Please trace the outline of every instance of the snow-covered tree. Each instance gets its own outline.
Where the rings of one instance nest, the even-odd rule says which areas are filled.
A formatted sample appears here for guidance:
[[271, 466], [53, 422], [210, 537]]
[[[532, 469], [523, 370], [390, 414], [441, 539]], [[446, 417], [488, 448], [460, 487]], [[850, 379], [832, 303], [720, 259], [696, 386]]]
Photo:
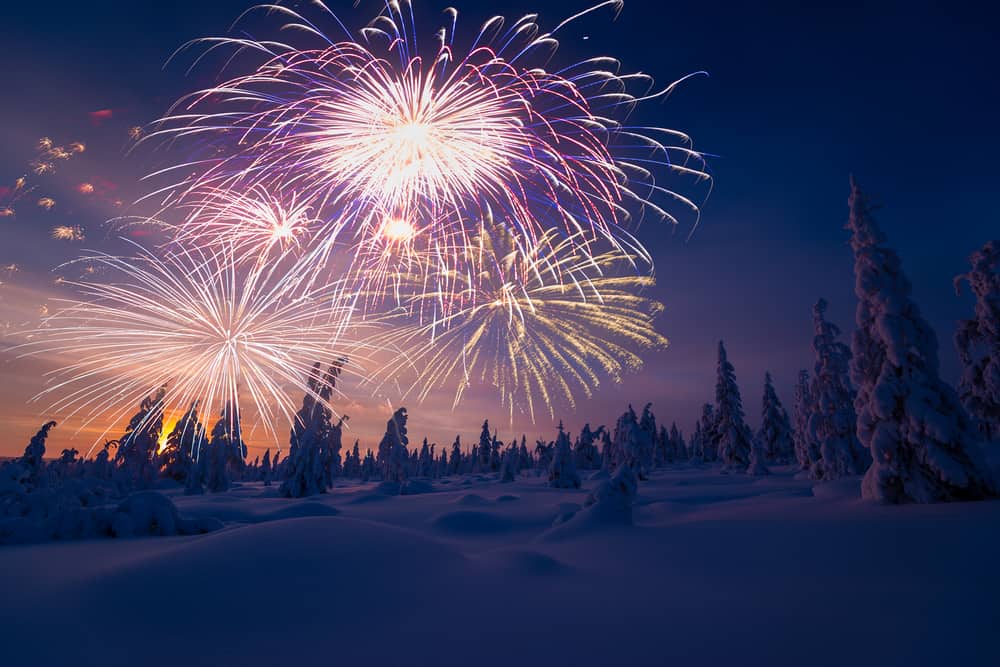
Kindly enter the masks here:
[[911, 299], [911, 287], [898, 258], [872, 217], [870, 203], [851, 179], [849, 227], [855, 262], [855, 291], [858, 298], [851, 375], [858, 392], [855, 403], [858, 419], [857, 433], [862, 443], [868, 447], [874, 460], [862, 483], [862, 497], [889, 503], [971, 500], [994, 496], [997, 490], [977, 442], [978, 432], [954, 390], [939, 378], [936, 336]]
[[800, 370], [795, 390], [793, 410], [793, 439], [795, 458], [801, 470], [811, 472], [814, 466], [820, 459], [819, 448], [814, 439], [810, 427], [810, 421], [814, 408], [809, 371]]
[[490, 463], [492, 447], [492, 439], [488, 420], [485, 420], [482, 426], [478, 444], [476, 449], [475, 468], [474, 472], [486, 472], [490, 470]]
[[460, 436], [456, 435], [455, 441], [453, 442], [449, 465], [449, 474], [454, 475], [461, 474], [462, 470], [462, 456]]
[[234, 446], [232, 441], [233, 435], [239, 431], [233, 427], [236, 412], [232, 409], [233, 404], [229, 401], [222, 411], [219, 419], [213, 427], [210, 438], [204, 453], [203, 460], [199, 461], [204, 472], [204, 484], [210, 492], [215, 493], [227, 491], [231, 485], [230, 467], [231, 455]]
[[702, 415], [699, 422], [700, 442], [700, 460], [707, 462], [713, 462], [718, 460], [719, 456], [719, 436], [717, 428], [718, 422], [714, 406], [707, 403], [703, 405]]
[[569, 436], [565, 431], [562, 423], [560, 420], [548, 477], [549, 485], [556, 488], [578, 488], [582, 485], [576, 468]]
[[600, 454], [595, 442], [600, 438], [604, 429], [603, 425], [595, 431], [591, 430], [589, 423], [584, 426], [574, 446], [575, 463], [579, 469], [594, 469], [599, 467]]
[[676, 422], [672, 422], [669, 434], [669, 449], [671, 456], [671, 461], [674, 462], [686, 461], [688, 458], [686, 444], [683, 435], [676, 425]]
[[696, 463], [704, 461], [703, 442], [701, 423], [700, 419], [695, 422], [695, 426], [692, 434], [689, 440], [690, 454], [691, 460]]
[[640, 438], [638, 417], [630, 404], [628, 410], [619, 417], [616, 423], [612, 440], [604, 458], [603, 467], [609, 471], [615, 470], [621, 465], [626, 463], [634, 467], [638, 467], [638, 442]]
[[791, 424], [788, 415], [776, 393], [770, 373], [766, 371], [762, 401], [761, 426], [757, 434], [757, 438], [763, 449], [764, 460], [769, 463], [786, 464], [792, 460], [794, 455], [794, 449]]
[[390, 482], [403, 483], [407, 478], [407, 464], [409, 459], [407, 429], [407, 413], [406, 408], [398, 408], [387, 422], [386, 430], [379, 445], [379, 452], [385, 452], [385, 457], [382, 466], [383, 479]]
[[719, 341], [716, 392], [716, 431], [718, 435], [718, 455], [726, 469], [745, 471], [749, 465], [753, 437], [745, 423], [740, 392], [737, 384], [733, 365], [728, 361], [723, 342]]
[[955, 287], [958, 292], [962, 281], [967, 282], [976, 300], [974, 318], [959, 322], [954, 341], [964, 368], [958, 389], [961, 399], [971, 416], [975, 418], [981, 431], [988, 440], [1000, 436], [1000, 241], [994, 239], [970, 256], [971, 271], [955, 278]]
[[602, 519], [610, 521], [618, 521], [628, 524], [632, 524], [632, 511], [638, 492], [638, 479], [631, 466], [622, 464], [608, 479], [601, 481], [593, 491], [589, 494], [584, 504], [593, 513], [599, 514]]
[[273, 477], [270, 449], [268, 448], [265, 452], [260, 469], [260, 480], [263, 482], [264, 486], [271, 486]]
[[308, 388], [290, 433], [290, 450], [284, 466], [284, 480], [279, 490], [284, 497], [301, 497], [324, 493], [331, 478], [330, 468], [335, 460], [339, 460], [342, 420], [335, 424], [331, 423], [332, 411], [329, 406], [329, 400], [335, 388], [337, 380], [347, 360], [342, 358], [330, 366], [325, 374], [320, 373], [320, 363], [315, 365], [308, 381]]
[[519, 456], [518, 447], [515, 441], [505, 451], [502, 457], [500, 472], [500, 481], [505, 483], [509, 482], [513, 482], [516, 478], [518, 471], [519, 464], [518, 460]]
[[838, 327], [824, 318], [828, 303], [821, 297], [813, 308], [814, 332], [813, 347], [816, 357], [810, 395], [813, 404], [808, 426], [812, 440], [819, 449], [819, 460], [812, 463], [811, 474], [816, 479], [835, 479], [845, 476], [863, 474], [871, 462], [870, 455], [857, 438], [856, 431], [857, 419], [853, 403], [855, 395], [849, 378], [851, 351], [847, 345], [837, 340], [840, 331]]
[[360, 479], [362, 482], [366, 482], [376, 475], [377, 465], [375, 457], [371, 449], [368, 449], [362, 462], [360, 474]]
[[205, 429], [198, 416], [198, 402], [191, 402], [189, 409], [176, 423], [167, 438], [165, 446], [159, 457], [162, 464], [162, 474], [179, 482], [185, 481], [192, 464], [196, 461], [205, 438]]
[[637, 471], [640, 480], [646, 479], [654, 466], [657, 431], [657, 427], [654, 415], [651, 411], [651, 403], [647, 403], [644, 407], [642, 414], [639, 420], [639, 438], [636, 444], [636, 459], [640, 465]]
[[154, 395], [146, 397], [142, 402], [138, 411], [131, 419], [126, 429], [125, 435], [120, 439], [116, 458], [123, 483], [127, 486], [138, 488], [151, 488], [155, 479], [157, 470], [156, 459], [163, 420], [164, 401], [166, 393], [166, 386], [159, 388]]

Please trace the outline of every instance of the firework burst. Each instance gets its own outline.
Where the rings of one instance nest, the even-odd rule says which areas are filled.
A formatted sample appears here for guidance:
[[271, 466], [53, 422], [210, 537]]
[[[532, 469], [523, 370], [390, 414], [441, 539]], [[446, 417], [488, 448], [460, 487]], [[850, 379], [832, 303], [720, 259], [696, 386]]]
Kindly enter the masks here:
[[310, 389], [308, 381], [314, 364], [348, 356], [353, 363], [364, 356], [365, 345], [349, 341], [351, 307], [336, 284], [304, 287], [300, 267], [242, 270], [225, 253], [176, 252], [159, 257], [141, 248], [134, 259], [95, 253], [85, 259], [116, 278], [94, 282], [63, 281], [79, 291], [79, 298], [61, 302], [61, 308], [45, 320], [21, 348], [22, 354], [60, 355], [68, 362], [52, 375], [52, 382], [36, 399], [58, 396], [48, 409], [68, 416], [81, 415], [85, 426], [98, 418], [117, 423], [150, 391], [161, 385], [167, 387], [163, 408], [183, 410], [195, 402], [211, 413], [231, 401], [277, 442], [279, 422], [292, 423], [297, 401]]
[[[222, 47], [261, 54], [264, 60], [250, 72], [184, 98], [144, 139], [193, 140], [204, 156], [153, 175], [194, 174], [152, 193], [178, 203], [212, 190], [244, 192], [255, 187], [293, 189], [340, 223], [329, 228], [338, 233], [346, 228], [361, 247], [378, 247], [404, 229], [426, 237], [408, 246], [436, 256], [457, 242], [467, 244], [477, 230], [466, 223], [489, 217], [501, 222], [532, 243], [552, 238], [553, 228], [580, 253], [604, 242], [649, 259], [632, 235], [639, 216], [648, 211], [677, 224], [683, 212], [697, 220], [698, 203], [668, 186], [678, 177], [708, 181], [704, 160], [684, 134], [668, 129], [629, 126], [625, 119], [637, 103], [666, 95], [675, 84], [655, 92], [647, 75], [621, 74], [616, 60], [599, 56], [553, 72], [544, 68], [557, 44], [555, 34], [571, 21], [600, 8], [620, 9], [620, 2], [610, 0], [568, 19], [550, 32], [543, 32], [531, 14], [504, 28], [500, 16], [487, 22], [466, 50], [455, 47], [456, 11], [427, 53], [419, 49], [410, 5], [393, 2], [355, 38], [333, 40], [302, 14], [280, 4], [259, 7], [287, 19], [282, 32], [319, 41], [312, 47], [239, 37], [198, 40], [208, 54]], [[322, 2], [311, 4], [343, 26]]]
[[654, 320], [663, 306], [637, 293], [654, 282], [652, 276], [636, 275], [633, 259], [615, 251], [594, 256], [576, 251], [572, 238], [557, 243], [547, 236], [536, 242], [522, 242], [503, 227], [485, 224], [460, 259], [465, 268], [449, 278], [457, 283], [453, 293], [420, 292], [395, 316], [398, 325], [387, 337], [409, 355], [409, 369], [417, 374], [409, 389], [422, 401], [432, 390], [456, 384], [453, 407], [458, 405], [473, 382], [495, 387], [512, 420], [516, 410], [535, 418], [537, 396], [551, 415], [558, 400], [574, 406], [576, 394], [588, 396], [606, 378], [618, 383], [626, 371], [641, 368], [642, 360], [637, 352], [667, 345], [667, 341], [654, 329]]

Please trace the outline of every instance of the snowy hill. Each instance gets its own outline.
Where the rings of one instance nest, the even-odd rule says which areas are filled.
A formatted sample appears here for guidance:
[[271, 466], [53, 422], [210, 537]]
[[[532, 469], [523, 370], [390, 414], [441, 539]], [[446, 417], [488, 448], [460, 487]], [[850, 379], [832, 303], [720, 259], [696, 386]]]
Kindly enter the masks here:
[[503, 485], [492, 475], [435, 480], [433, 494], [384, 496], [375, 484], [339, 483], [331, 493], [306, 499], [282, 499], [275, 488], [243, 483], [224, 495], [188, 496], [168, 490], [184, 518], [219, 518], [226, 527], [206, 535], [40, 544], [0, 548], [0, 627], [4, 628], [4, 665], [441, 665], [977, 665], [1000, 664], [1000, 646], [995, 641], [1000, 593], [1000, 502], [882, 507], [859, 499], [859, 477], [821, 484], [793, 478], [790, 468], [775, 467], [767, 478], [720, 474], [719, 467], [677, 466], [656, 471], [641, 485], [632, 520], [583, 505], [599, 481], [584, 480], [582, 489], [555, 489], [534, 474]]

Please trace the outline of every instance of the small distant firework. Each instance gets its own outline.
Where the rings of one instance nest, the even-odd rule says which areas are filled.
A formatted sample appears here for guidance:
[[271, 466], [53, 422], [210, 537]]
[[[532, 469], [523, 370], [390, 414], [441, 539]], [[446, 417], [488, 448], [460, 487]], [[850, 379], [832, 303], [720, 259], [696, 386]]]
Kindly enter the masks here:
[[294, 192], [284, 196], [259, 185], [244, 193], [227, 190], [214, 190], [192, 205], [185, 224], [176, 229], [177, 238], [180, 242], [191, 240], [194, 244], [213, 246], [224, 244], [230, 247], [238, 261], [263, 261], [297, 245], [319, 223], [312, 214], [312, 206]]
[[129, 139], [133, 141], [137, 141], [142, 138], [144, 133], [142, 128], [138, 126], [135, 126], [128, 129], [128, 135]]
[[57, 240], [80, 241], [85, 240], [85, 234], [83, 228], [80, 226], [57, 226], [52, 229], [51, 234], [52, 238]]
[[11, 275], [19, 271], [20, 269], [19, 265], [15, 263], [11, 263], [4, 266], [0, 267], [0, 271], [1, 270], [9, 275]]
[[56, 206], [56, 202], [53, 198], [49, 197], [43, 197], [38, 199], [37, 206], [47, 211], [50, 210]]
[[87, 195], [93, 194], [95, 190], [93, 184], [86, 182], [79, 184], [76, 189], [80, 194]]
[[15, 215], [15, 211], [12, 207], [4, 205], [5, 206], [0, 206], [0, 217], [11, 217]]

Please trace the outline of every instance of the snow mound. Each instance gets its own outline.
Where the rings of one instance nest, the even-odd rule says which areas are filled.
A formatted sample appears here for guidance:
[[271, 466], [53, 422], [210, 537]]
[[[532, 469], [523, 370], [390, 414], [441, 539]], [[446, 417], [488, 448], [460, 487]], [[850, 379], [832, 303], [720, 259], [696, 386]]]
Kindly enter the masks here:
[[571, 571], [570, 567], [564, 563], [548, 555], [535, 550], [521, 549], [504, 549], [484, 554], [481, 561], [492, 570], [514, 575], [543, 577], [562, 574]]
[[435, 529], [451, 533], [462, 534], [491, 534], [507, 532], [515, 527], [512, 521], [506, 517], [491, 513], [479, 511], [464, 510], [440, 514], [432, 519], [431, 524]]
[[462, 496], [455, 501], [457, 505], [470, 506], [482, 506], [490, 504], [488, 500], [482, 496], [470, 493]]

